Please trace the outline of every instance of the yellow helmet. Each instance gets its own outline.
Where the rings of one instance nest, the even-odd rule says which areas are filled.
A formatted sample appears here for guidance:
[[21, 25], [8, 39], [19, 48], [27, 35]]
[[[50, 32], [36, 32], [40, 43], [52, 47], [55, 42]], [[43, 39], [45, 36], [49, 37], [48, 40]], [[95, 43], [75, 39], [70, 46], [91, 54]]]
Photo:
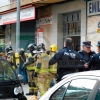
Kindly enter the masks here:
[[57, 52], [57, 45], [54, 44], [50, 46], [50, 50], [54, 52]]

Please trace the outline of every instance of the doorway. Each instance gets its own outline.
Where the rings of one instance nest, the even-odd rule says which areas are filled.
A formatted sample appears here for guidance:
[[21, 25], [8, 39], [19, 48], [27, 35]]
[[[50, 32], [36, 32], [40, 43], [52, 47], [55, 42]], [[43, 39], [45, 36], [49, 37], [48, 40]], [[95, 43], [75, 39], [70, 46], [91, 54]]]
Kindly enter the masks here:
[[74, 43], [73, 48], [73, 50], [78, 51], [80, 50], [80, 43], [81, 39], [80, 41], [81, 27], [81, 11], [74, 11], [76, 12], [72, 12], [64, 14], [63, 15], [63, 39], [65, 39], [67, 37], [71, 37], [72, 38]]

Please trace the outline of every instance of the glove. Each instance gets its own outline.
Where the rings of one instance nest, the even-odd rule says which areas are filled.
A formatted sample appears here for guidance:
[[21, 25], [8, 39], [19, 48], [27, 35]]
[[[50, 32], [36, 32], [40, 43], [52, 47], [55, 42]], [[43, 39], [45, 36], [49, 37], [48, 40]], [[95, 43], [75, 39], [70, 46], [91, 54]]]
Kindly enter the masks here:
[[38, 77], [38, 73], [36, 71], [34, 74], [34, 77]]

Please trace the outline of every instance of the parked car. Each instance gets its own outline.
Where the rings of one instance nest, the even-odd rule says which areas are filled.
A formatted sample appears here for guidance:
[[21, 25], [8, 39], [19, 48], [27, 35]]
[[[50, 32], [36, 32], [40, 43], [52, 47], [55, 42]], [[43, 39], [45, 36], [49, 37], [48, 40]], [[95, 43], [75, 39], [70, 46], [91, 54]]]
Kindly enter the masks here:
[[16, 73], [12, 68], [8, 61], [2, 58], [0, 58], [0, 100], [27, 100], [27, 99], [24, 95], [23, 88], [22, 87], [19, 79], [20, 79], [24, 78], [20, 75], [17, 75]]
[[98, 70], [94, 71], [89, 71], [76, 73], [64, 76], [60, 82], [58, 83], [53, 87], [46, 92], [39, 100], [100, 100], [100, 71]]

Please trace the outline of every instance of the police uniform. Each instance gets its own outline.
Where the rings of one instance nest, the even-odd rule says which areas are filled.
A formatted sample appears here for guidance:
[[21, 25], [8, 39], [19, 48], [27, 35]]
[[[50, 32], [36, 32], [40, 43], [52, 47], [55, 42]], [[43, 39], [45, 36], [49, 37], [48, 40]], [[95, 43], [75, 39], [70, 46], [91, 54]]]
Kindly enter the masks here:
[[[89, 69], [94, 70], [100, 70], [100, 52], [97, 54], [96, 54], [93, 56], [88, 64]], [[100, 41], [98, 41], [98, 45], [96, 46], [100, 47]]]
[[[92, 56], [96, 54], [94, 51], [90, 51], [90, 53], [87, 53], [83, 50], [79, 51], [79, 52], [81, 55], [81, 62], [80, 66], [83, 66], [82, 68], [78, 69], [79, 72], [84, 71], [89, 71], [90, 69], [89, 68], [85, 68], [84, 69], [84, 64], [89, 62]], [[90, 41], [84, 41], [83, 44], [83, 46], [90, 47], [92, 46]]]
[[81, 66], [76, 66], [79, 64], [77, 63], [76, 65], [76, 62], [77, 62], [81, 59], [80, 54], [74, 51], [70, 48], [68, 47], [64, 47], [63, 49], [58, 51], [53, 57], [53, 58], [50, 59], [49, 64], [50, 65], [52, 65], [56, 63], [58, 64], [57, 69], [57, 73], [58, 77], [57, 78], [57, 82], [59, 82], [64, 75], [76, 72], [76, 67], [80, 67]]

